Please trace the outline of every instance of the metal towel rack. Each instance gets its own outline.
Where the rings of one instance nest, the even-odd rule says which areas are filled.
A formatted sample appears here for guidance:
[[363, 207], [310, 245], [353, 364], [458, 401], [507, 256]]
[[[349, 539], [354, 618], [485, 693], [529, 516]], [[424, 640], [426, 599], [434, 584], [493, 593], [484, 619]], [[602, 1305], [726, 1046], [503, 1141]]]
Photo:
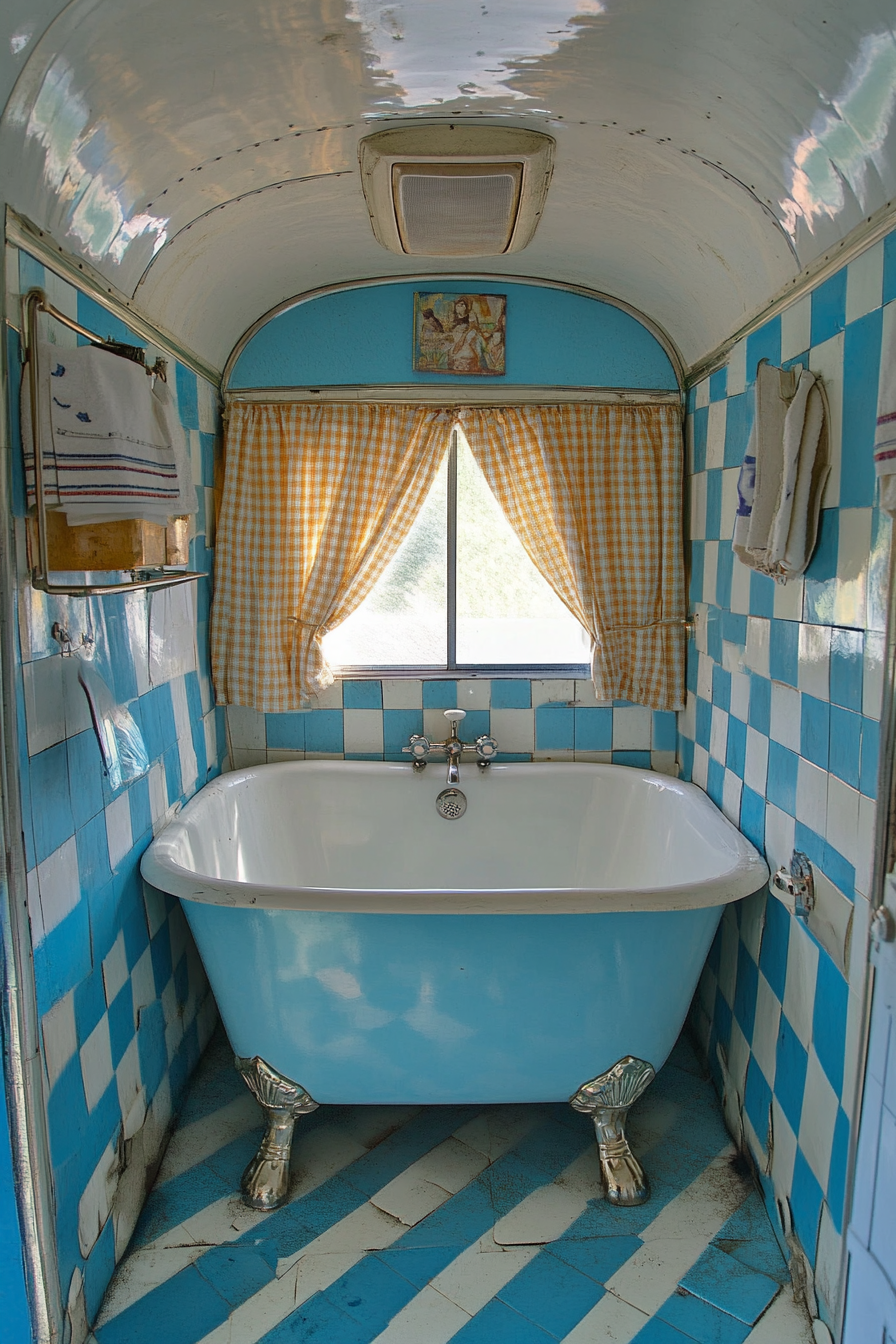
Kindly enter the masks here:
[[148, 374], [153, 373], [165, 378], [165, 363], [160, 360], [151, 368], [137, 358], [137, 348], [101, 338], [51, 305], [42, 290], [35, 288], [28, 292], [23, 304], [24, 356], [28, 371], [32, 426], [35, 499], [38, 563], [31, 569], [31, 585], [37, 589], [53, 595], [86, 596], [138, 590], [165, 588], [207, 577], [203, 572], [136, 568], [130, 571], [131, 581], [106, 584], [59, 584], [50, 582], [42, 449], [39, 353], [37, 334], [38, 315], [43, 312], [96, 345], [105, 346], [124, 357], [142, 362]]

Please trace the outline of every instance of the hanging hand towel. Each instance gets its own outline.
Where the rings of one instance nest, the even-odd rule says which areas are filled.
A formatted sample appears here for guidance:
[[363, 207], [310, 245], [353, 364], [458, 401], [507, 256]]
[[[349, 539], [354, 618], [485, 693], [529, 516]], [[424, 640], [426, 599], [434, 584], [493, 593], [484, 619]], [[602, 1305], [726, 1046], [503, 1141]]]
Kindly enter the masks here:
[[880, 482], [880, 506], [891, 515], [896, 515], [896, 319], [896, 314], [885, 307], [884, 314], [874, 455], [876, 474]]
[[[69, 524], [139, 518], [164, 525], [171, 516], [196, 511], [196, 502], [183, 437], [173, 435], [170, 393], [155, 394], [143, 367], [94, 345], [65, 350], [42, 343], [39, 350], [42, 447], [46, 503], [65, 511]], [[33, 442], [29, 386], [26, 370], [22, 400], [22, 424], [29, 502], [34, 499]]]

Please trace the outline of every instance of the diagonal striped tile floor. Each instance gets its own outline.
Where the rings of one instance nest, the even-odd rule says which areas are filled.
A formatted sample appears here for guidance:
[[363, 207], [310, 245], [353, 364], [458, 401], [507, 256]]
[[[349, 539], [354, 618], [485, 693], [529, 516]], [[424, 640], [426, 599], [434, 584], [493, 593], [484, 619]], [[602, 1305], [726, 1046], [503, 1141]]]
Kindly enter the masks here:
[[384, 1344], [735, 1344], [812, 1344], [809, 1322], [792, 1301], [788, 1273], [758, 1195], [739, 1169], [712, 1090], [684, 1039], [629, 1119], [630, 1135], [651, 1176], [652, 1199], [639, 1209], [616, 1210], [598, 1198], [599, 1174], [591, 1121], [563, 1105], [476, 1107], [323, 1107], [297, 1125], [290, 1203], [269, 1215], [246, 1210], [236, 1197], [241, 1172], [260, 1138], [260, 1111], [236, 1074], [225, 1039], [219, 1035], [203, 1059], [128, 1253], [112, 1281], [95, 1328], [96, 1344]]

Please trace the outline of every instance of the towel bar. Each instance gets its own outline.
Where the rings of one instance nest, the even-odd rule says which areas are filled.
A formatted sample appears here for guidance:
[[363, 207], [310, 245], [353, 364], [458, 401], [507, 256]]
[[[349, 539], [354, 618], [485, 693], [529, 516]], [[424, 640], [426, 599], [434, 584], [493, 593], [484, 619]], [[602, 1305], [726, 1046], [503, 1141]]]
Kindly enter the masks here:
[[[115, 347], [121, 343], [107, 342], [51, 305], [41, 289], [33, 288], [25, 298], [23, 306], [23, 327], [26, 361], [28, 370], [32, 425], [35, 501], [38, 562], [31, 570], [31, 583], [34, 588], [49, 594], [85, 597], [102, 594], [169, 587], [207, 577], [205, 573], [159, 568], [158, 572], [141, 567], [130, 570], [131, 581], [103, 584], [89, 584], [54, 583], [50, 581], [46, 507], [44, 489], [42, 440], [40, 422], [39, 361], [37, 335], [38, 314], [42, 311], [95, 344]], [[165, 376], [158, 360], [155, 368], [146, 370]]]

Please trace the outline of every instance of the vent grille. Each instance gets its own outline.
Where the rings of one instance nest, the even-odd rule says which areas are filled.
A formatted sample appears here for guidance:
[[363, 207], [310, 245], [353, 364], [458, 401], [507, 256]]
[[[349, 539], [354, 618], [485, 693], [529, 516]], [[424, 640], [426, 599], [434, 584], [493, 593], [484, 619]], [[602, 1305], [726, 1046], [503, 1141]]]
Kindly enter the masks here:
[[393, 167], [393, 188], [399, 234], [404, 252], [417, 255], [464, 256], [496, 255], [506, 251], [512, 238], [519, 204], [522, 164], [509, 163], [468, 165], [401, 164]]

